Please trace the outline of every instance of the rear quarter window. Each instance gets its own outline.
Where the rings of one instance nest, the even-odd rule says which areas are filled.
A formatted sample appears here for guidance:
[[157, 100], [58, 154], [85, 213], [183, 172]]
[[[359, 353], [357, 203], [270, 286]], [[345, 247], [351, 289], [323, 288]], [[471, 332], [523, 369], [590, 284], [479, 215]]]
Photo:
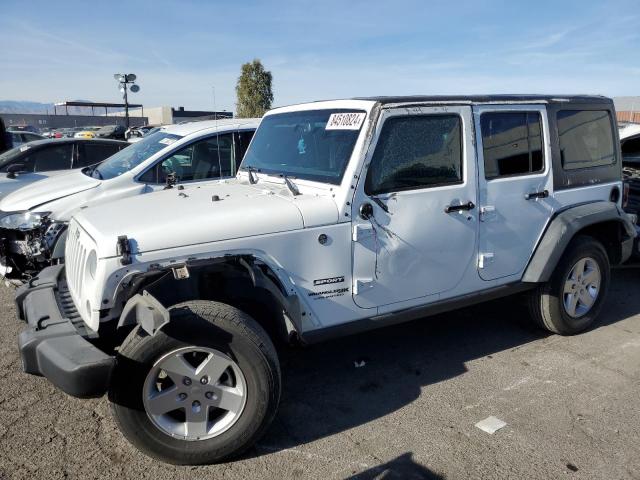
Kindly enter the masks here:
[[612, 165], [616, 163], [616, 150], [614, 146], [614, 138], [611, 118], [609, 112], [605, 110], [560, 110], [557, 114], [558, 135], [562, 168], [567, 171]]

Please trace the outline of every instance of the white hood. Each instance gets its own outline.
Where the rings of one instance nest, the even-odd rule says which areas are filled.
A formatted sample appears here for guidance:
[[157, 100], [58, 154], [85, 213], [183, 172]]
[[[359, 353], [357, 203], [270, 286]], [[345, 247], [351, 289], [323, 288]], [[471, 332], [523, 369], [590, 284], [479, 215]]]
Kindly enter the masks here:
[[[134, 254], [177, 247], [294, 230], [338, 221], [338, 211], [334, 200], [327, 196], [305, 195], [293, 196], [279, 184], [248, 185], [234, 180], [183, 190], [172, 189], [98, 205], [82, 210], [75, 215], [76, 220], [98, 244], [98, 255], [102, 258], [116, 255], [117, 236], [126, 235], [130, 241]], [[214, 194], [221, 200], [213, 201]]]
[[0, 201], [0, 211], [8, 212], [29, 210], [61, 198], [94, 188], [100, 185], [101, 181], [88, 176], [84, 174], [79, 170], [75, 170], [40, 181], [27, 185], [9, 194]]
[[22, 173], [15, 176], [15, 178], [9, 178], [6, 173], [0, 173], [0, 199], [17, 190], [38, 181], [69, 173], [69, 170], [57, 170], [57, 171], [30, 173]]

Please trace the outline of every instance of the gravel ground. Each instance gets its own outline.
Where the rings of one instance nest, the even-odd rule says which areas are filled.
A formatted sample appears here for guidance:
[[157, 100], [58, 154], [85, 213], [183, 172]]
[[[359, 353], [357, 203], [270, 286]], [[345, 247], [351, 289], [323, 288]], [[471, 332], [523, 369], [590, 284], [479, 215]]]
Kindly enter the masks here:
[[[417, 479], [421, 478], [640, 479], [640, 294], [640, 269], [616, 269], [601, 325], [576, 337], [547, 336], [527, 324], [524, 310], [517, 297], [286, 353], [282, 359], [284, 388], [279, 414], [267, 435], [241, 459], [226, 464], [206, 467], [174, 467], [146, 458], [125, 441], [112, 421], [106, 398], [82, 402], [57, 391], [43, 379], [22, 374], [15, 339], [22, 326], [16, 321], [11, 289], [0, 287], [0, 479], [115, 478], [228, 478]], [[507, 423], [492, 436], [474, 425], [491, 415]]]

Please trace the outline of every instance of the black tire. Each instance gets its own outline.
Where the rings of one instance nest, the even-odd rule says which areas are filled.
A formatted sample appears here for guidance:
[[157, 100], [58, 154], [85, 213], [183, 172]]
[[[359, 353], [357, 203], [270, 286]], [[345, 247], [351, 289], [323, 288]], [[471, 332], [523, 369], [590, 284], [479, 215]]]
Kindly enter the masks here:
[[[594, 324], [600, 312], [606, 297], [610, 281], [610, 264], [608, 256], [602, 244], [592, 237], [581, 235], [573, 239], [560, 260], [549, 281], [539, 286], [529, 294], [529, 308], [532, 319], [541, 327], [553, 333], [564, 335], [572, 335], [582, 332]], [[576, 318], [569, 315], [563, 301], [563, 294], [564, 284], [574, 266], [580, 259], [588, 257], [595, 260], [598, 265], [601, 275], [601, 281], [598, 294], [594, 303], [586, 313]]]
[[[281, 391], [280, 367], [276, 351], [268, 335], [258, 323], [245, 313], [229, 305], [208, 301], [190, 301], [170, 307], [171, 322], [154, 336], [149, 335], [139, 327], [134, 328], [120, 348], [108, 396], [115, 421], [127, 439], [136, 447], [151, 457], [173, 464], [192, 465], [217, 463], [238, 455], [255, 443], [268, 427], [276, 413]], [[193, 441], [175, 438], [156, 427], [145, 411], [143, 399], [143, 386], [147, 375], [155, 362], [162, 356], [179, 348], [192, 346], [211, 348], [222, 352], [235, 361], [241, 370], [247, 385], [246, 403], [236, 422], [227, 430], [212, 438]]]

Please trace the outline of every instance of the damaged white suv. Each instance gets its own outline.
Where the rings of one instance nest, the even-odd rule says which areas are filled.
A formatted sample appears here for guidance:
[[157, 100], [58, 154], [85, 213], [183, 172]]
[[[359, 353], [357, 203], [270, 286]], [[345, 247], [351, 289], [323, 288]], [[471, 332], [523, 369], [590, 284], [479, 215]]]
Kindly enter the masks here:
[[78, 213], [71, 221], [66, 246], [66, 264], [45, 269], [16, 293], [19, 315], [29, 326], [18, 338], [25, 372], [44, 376], [63, 391], [78, 397], [109, 395], [113, 413], [124, 435], [145, 453], [171, 463], [194, 464], [222, 461], [248, 448], [265, 431], [276, 412], [282, 386], [275, 344], [281, 341], [306, 343], [426, 316], [513, 293], [528, 291], [533, 320], [554, 333], [575, 334], [591, 326], [601, 310], [610, 280], [610, 266], [628, 259], [636, 231], [623, 209], [621, 165], [612, 101], [602, 97], [486, 96], [375, 98], [320, 102], [275, 109], [263, 118], [235, 179], [183, 191], [174, 189], [105, 204]]

